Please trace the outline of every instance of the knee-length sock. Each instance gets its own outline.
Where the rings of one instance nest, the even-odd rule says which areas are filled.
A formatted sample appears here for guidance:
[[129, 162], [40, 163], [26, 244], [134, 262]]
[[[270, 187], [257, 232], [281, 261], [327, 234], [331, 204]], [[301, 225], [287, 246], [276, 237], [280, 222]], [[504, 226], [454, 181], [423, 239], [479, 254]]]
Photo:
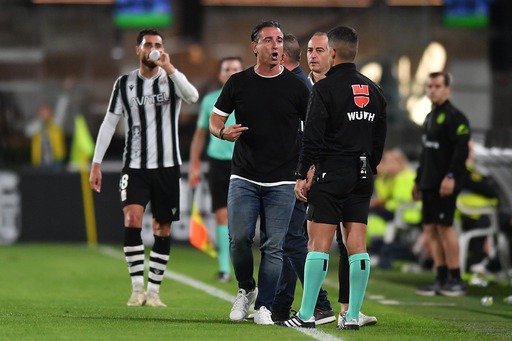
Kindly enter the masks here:
[[216, 233], [217, 231], [217, 236], [216, 240], [217, 242], [219, 271], [223, 273], [231, 273], [230, 250], [228, 227], [227, 225], [221, 225], [223, 224], [217, 226]]
[[314, 311], [320, 288], [326, 276], [327, 270], [328, 270], [329, 254], [322, 252], [308, 252], [306, 259], [304, 271], [304, 285], [301, 307], [298, 314], [300, 318], [306, 321], [313, 317]]
[[368, 253], [360, 253], [349, 256], [350, 272], [350, 279], [349, 306], [346, 317], [347, 322], [354, 319], [358, 321], [359, 314], [364, 298], [368, 282], [370, 270], [370, 259]]
[[150, 253], [149, 269], [148, 278], [148, 282], [147, 291], [150, 292], [159, 293], [160, 286], [163, 279], [167, 264], [169, 259], [170, 245], [170, 236], [162, 237], [154, 235], [155, 242]]
[[124, 245], [123, 249], [128, 267], [132, 285], [132, 291], [144, 291], [144, 247], [141, 236], [141, 228], [124, 227]]

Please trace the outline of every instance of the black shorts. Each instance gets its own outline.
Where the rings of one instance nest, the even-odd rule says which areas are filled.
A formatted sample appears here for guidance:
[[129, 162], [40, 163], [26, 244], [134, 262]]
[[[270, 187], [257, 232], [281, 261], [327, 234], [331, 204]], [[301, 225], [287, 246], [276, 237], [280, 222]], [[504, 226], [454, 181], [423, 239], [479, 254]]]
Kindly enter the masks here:
[[179, 220], [180, 206], [180, 188], [179, 184], [180, 174], [180, 166], [155, 169], [123, 169], [120, 180], [119, 187], [122, 207], [132, 204], [137, 204], [145, 207], [150, 201], [153, 217], [158, 223], [168, 223]]
[[212, 213], [219, 209], [227, 207], [227, 200], [231, 170], [231, 160], [221, 160], [209, 158], [209, 171], [208, 180], [209, 188], [211, 193], [212, 207]]
[[373, 192], [373, 174], [369, 171], [366, 179], [360, 179], [358, 173], [357, 164], [355, 160], [354, 162], [348, 162], [343, 166], [331, 171], [323, 172], [320, 168], [317, 172], [308, 196], [308, 220], [315, 222], [321, 223], [338, 225], [341, 222], [353, 222], [367, 224], [370, 200]]
[[433, 224], [445, 226], [452, 226], [453, 224], [456, 203], [457, 193], [446, 197], [440, 197], [438, 190], [424, 190], [422, 193], [422, 214], [423, 224]]

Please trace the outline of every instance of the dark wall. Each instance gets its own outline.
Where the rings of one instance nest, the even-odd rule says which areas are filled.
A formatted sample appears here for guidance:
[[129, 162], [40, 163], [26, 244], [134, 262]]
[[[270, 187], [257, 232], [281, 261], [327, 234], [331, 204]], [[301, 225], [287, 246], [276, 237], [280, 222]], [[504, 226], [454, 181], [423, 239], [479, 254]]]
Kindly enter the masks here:
[[[80, 174], [75, 172], [27, 169], [20, 173], [20, 187], [22, 202], [21, 206], [22, 218], [22, 231], [19, 242], [45, 241], [58, 242], [87, 242]], [[96, 221], [99, 243], [121, 243], [123, 236], [123, 219], [117, 190], [119, 173], [103, 173], [103, 189], [101, 194], [94, 194]]]

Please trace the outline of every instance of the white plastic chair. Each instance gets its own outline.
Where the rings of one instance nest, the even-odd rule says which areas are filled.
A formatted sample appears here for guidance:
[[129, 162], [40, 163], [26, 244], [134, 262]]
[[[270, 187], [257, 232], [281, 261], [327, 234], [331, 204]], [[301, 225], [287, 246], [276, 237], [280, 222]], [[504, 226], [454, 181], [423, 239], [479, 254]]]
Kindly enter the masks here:
[[455, 226], [459, 234], [459, 250], [460, 268], [462, 272], [466, 271], [468, 252], [471, 239], [479, 237], [488, 237], [489, 243], [489, 257], [494, 258], [497, 253], [497, 249], [495, 241], [499, 234], [499, 225], [497, 209], [496, 207], [491, 205], [478, 207], [474, 206], [468, 206], [463, 204], [459, 201], [457, 201], [457, 208], [463, 215], [484, 215], [489, 217], [489, 225], [485, 227], [473, 229], [463, 232], [460, 219], [455, 219]]
[[400, 204], [397, 208], [395, 212], [393, 220], [392, 220], [387, 224], [385, 233], [383, 238], [384, 244], [389, 244], [395, 241], [397, 234], [399, 230], [406, 230], [411, 226], [403, 220], [404, 214], [406, 210], [414, 208], [418, 205], [417, 202], [410, 201], [412, 202], [405, 202]]

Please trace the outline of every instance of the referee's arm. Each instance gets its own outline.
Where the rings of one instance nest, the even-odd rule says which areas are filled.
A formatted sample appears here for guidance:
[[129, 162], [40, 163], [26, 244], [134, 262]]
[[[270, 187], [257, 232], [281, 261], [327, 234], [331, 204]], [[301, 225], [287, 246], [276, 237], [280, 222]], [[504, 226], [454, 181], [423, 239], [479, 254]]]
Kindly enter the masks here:
[[310, 103], [306, 117], [306, 121], [303, 142], [303, 152], [296, 171], [296, 178], [300, 178], [305, 179], [310, 166], [316, 164], [324, 143], [324, 138], [326, 127], [326, 122], [328, 117], [328, 113], [324, 103], [317, 91], [314, 87], [311, 94]]
[[381, 113], [377, 116], [378, 118], [372, 132], [372, 150], [371, 165], [373, 173], [376, 174], [377, 172], [377, 167], [381, 160], [385, 143], [387, 130], [387, 123], [386, 104], [384, 100], [383, 101]]

